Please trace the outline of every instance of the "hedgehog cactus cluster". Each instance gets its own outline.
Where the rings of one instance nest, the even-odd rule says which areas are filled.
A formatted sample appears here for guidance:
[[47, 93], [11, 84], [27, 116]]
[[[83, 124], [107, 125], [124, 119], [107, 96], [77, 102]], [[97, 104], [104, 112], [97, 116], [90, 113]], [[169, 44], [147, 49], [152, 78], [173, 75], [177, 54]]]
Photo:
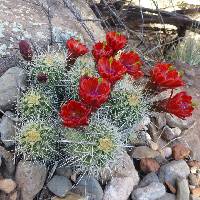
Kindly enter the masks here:
[[[146, 84], [138, 83], [137, 79], [142, 79], [144, 75], [142, 70], [143, 62], [138, 53], [134, 51], [130, 51], [126, 50], [127, 40], [126, 36], [120, 33], [114, 32], [108, 32], [106, 35], [106, 40], [95, 44], [90, 52], [87, 46], [74, 38], [71, 38], [66, 41], [66, 51], [46, 53], [35, 58], [27, 41], [20, 42], [20, 51], [23, 57], [28, 63], [27, 72], [29, 76], [29, 90], [25, 93], [21, 95], [18, 105], [18, 109], [21, 122], [16, 139], [16, 143], [19, 154], [23, 154], [26, 159], [34, 160], [37, 159], [45, 162], [56, 160], [63, 164], [70, 165], [80, 172], [88, 172], [96, 175], [103, 169], [116, 162], [119, 153], [123, 151], [128, 144], [130, 133], [134, 132], [134, 128], [144, 117], [149, 115], [153, 112], [166, 112], [171, 113], [183, 119], [192, 115], [193, 107], [192, 98], [185, 92], [181, 92], [173, 96], [173, 90], [184, 85], [181, 75], [170, 63], [158, 63], [153, 66], [150, 72], [150, 77]], [[154, 101], [155, 96], [166, 90], [172, 90], [171, 96], [166, 99]]]

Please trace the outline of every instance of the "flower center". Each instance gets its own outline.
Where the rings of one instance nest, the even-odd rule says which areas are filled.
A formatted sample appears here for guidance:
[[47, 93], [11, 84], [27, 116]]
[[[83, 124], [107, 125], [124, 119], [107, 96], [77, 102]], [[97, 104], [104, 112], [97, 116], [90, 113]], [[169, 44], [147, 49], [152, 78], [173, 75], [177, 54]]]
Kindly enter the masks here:
[[41, 141], [42, 137], [41, 139], [40, 132], [33, 128], [34, 129], [30, 129], [30, 130], [26, 132], [25, 136], [25, 140], [30, 143], [34, 144], [39, 141]]
[[88, 76], [92, 76], [93, 72], [92, 74], [92, 70], [86, 67], [82, 69], [81, 74], [82, 76], [87, 75]]
[[113, 146], [113, 141], [112, 143], [111, 139], [107, 138], [100, 138], [99, 141], [99, 149], [105, 152], [110, 152], [112, 150]]
[[44, 61], [44, 63], [48, 65], [52, 65], [53, 64], [53, 60], [51, 56], [47, 56]]
[[29, 108], [32, 107], [37, 106], [35, 105], [39, 105], [41, 97], [39, 94], [32, 94], [34, 93], [31, 94], [27, 96], [26, 95], [25, 101], [26, 101]]
[[129, 105], [132, 106], [137, 106], [140, 102], [140, 98], [136, 95], [130, 95], [128, 98]]

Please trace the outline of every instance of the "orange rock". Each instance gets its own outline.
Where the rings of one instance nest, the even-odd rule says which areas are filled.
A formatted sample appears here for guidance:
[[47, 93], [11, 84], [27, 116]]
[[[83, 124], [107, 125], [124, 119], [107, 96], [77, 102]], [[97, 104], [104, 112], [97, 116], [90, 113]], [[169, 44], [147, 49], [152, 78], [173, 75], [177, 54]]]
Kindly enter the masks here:
[[174, 194], [176, 194], [176, 189], [170, 182], [166, 181], [165, 182], [165, 183], [168, 189]]
[[193, 167], [200, 168], [200, 161], [194, 160], [190, 160], [192, 161], [188, 161], [187, 164], [190, 166], [188, 167]]
[[154, 159], [150, 158], [144, 158], [140, 160], [140, 168], [143, 172], [147, 173], [151, 172], [155, 172], [159, 170], [160, 166], [158, 162]]
[[191, 150], [184, 145], [182, 144], [177, 144], [173, 146], [172, 151], [173, 158], [176, 160], [179, 160], [187, 158], [190, 154]]
[[11, 179], [4, 179], [0, 180], [0, 190], [8, 194], [13, 191], [16, 187], [16, 183]]
[[193, 196], [194, 197], [200, 197], [200, 187], [192, 189], [191, 188], [191, 192]]

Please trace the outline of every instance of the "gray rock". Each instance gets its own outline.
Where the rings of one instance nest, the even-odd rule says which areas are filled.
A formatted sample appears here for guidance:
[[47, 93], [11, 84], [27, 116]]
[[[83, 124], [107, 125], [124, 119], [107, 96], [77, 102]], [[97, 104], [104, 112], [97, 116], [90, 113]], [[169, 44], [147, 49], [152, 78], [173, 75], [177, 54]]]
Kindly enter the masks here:
[[67, 166], [61, 166], [63, 167], [58, 167], [56, 170], [56, 175], [68, 177], [66, 178], [70, 178], [73, 174], [73, 172], [71, 168]]
[[190, 170], [187, 164], [184, 160], [180, 160], [178, 161], [173, 161], [168, 163], [168, 164], [161, 166], [160, 170], [159, 171], [159, 178], [161, 182], [165, 182], [166, 181], [170, 182], [174, 187], [177, 177], [181, 177], [185, 178], [189, 175], [190, 171]]
[[158, 199], [156, 200], [176, 200], [176, 196], [175, 195], [170, 193], [166, 193], [165, 195]]
[[200, 200], [200, 197], [195, 197], [191, 195], [190, 196], [190, 200]]
[[[129, 156], [128, 157], [127, 153], [123, 153], [123, 154], [119, 156], [117, 163], [114, 167], [112, 171], [112, 175], [109, 177], [112, 177], [111, 181], [107, 184], [104, 193], [103, 200], [127, 200], [133, 189], [133, 187], [137, 185], [139, 181], [139, 177], [138, 173], [133, 164], [133, 162]], [[107, 181], [109, 180], [111, 179], [107, 179]], [[105, 177], [104, 180], [105, 182]]]
[[169, 126], [165, 126], [163, 129], [162, 134], [162, 138], [166, 140], [166, 141], [170, 141], [179, 136], [180, 136], [181, 132], [181, 129], [177, 127], [175, 128], [170, 128]]
[[158, 151], [153, 150], [150, 148], [146, 146], [138, 146], [140, 147], [136, 147], [134, 148], [132, 154], [131, 152], [131, 157], [136, 159], [149, 158], [154, 158], [161, 155], [160, 154]]
[[77, 181], [77, 185], [72, 189], [72, 193], [73, 192], [77, 194], [81, 194], [79, 195], [84, 196], [88, 198], [88, 200], [102, 200], [103, 195], [103, 191], [99, 183], [94, 177], [88, 176], [82, 176], [84, 177], [80, 177]]
[[154, 172], [152, 172], [150, 173], [145, 176], [144, 177], [140, 182], [138, 186], [140, 187], [144, 187], [152, 183], [153, 182], [158, 182], [159, 183], [160, 182], [156, 173]]
[[166, 114], [166, 121], [169, 126], [173, 128], [176, 128], [177, 127], [181, 129], [182, 130], [188, 129], [189, 128], [194, 124], [194, 120], [191, 119], [187, 120], [183, 120], [175, 116], [169, 115], [171, 114]]
[[0, 156], [5, 167], [3, 167], [2, 172], [3, 176], [6, 178], [12, 178], [14, 174], [15, 169], [14, 156], [12, 153], [6, 150], [1, 145], [0, 147]]
[[11, 109], [14, 103], [16, 103], [17, 97], [19, 93], [19, 89], [24, 90], [26, 86], [26, 75], [24, 70], [20, 68], [16, 67], [15, 67], [8, 69], [0, 78], [0, 108], [3, 110], [7, 110]]
[[47, 186], [50, 191], [54, 194], [59, 197], [65, 197], [68, 191], [70, 191], [72, 187], [72, 183], [71, 182], [67, 177], [63, 176], [60, 176], [56, 175], [48, 182]]
[[125, 152], [123, 152], [119, 154], [118, 155], [116, 163], [113, 164], [115, 165], [110, 166], [110, 169], [103, 169], [100, 175], [101, 175], [101, 179], [100, 182], [104, 184], [105, 184], [110, 181], [112, 177], [134, 177], [134, 179], [139, 181], [139, 178], [138, 173], [133, 164], [133, 162], [129, 155]]
[[30, 161], [20, 161], [17, 166], [15, 178], [19, 188], [21, 191], [21, 195], [23, 200], [32, 200], [35, 196], [42, 188], [44, 184], [46, 178], [47, 172], [47, 170], [45, 166], [39, 163], [35, 162], [34, 163]]
[[133, 200], [155, 200], [159, 198], [160, 198], [165, 195], [166, 191], [165, 190], [165, 186], [163, 184], [154, 182], [145, 187], [135, 189], [132, 193], [131, 196]]
[[0, 127], [1, 139], [4, 144], [6, 147], [10, 147], [10, 146], [14, 145], [15, 129], [15, 124], [13, 120], [11, 119], [14, 118], [14, 114], [12, 112], [8, 111], [6, 111], [4, 116], [2, 118], [2, 122], [1, 120]]
[[177, 199], [175, 200], [189, 200], [190, 192], [189, 188], [188, 181], [187, 179], [183, 178], [182, 179], [178, 178], [177, 183]]
[[157, 112], [154, 116], [155, 118], [155, 122], [156, 126], [158, 129], [162, 129], [166, 124], [166, 119], [165, 114], [161, 113], [158, 113], [157, 115]]
[[131, 193], [133, 189], [133, 187], [137, 185], [139, 180], [140, 179], [136, 179], [136, 180], [132, 177], [124, 177], [120, 178], [118, 177], [114, 177], [106, 187], [104, 191], [104, 193], [103, 200], [127, 200]]
[[[83, 19], [94, 19], [96, 18], [90, 7], [88, 5], [85, 0], [68, 1], [64, 1], [70, 4], [70, 5], [65, 5], [63, 0], [45, 0], [39, 1], [39, 5], [34, 4], [33, 1], [14, 0], [7, 0], [2, 2], [3, 6], [3, 12], [0, 12], [0, 25], [1, 29], [0, 44], [0, 62], [2, 56], [6, 57], [6, 60], [15, 60], [20, 56], [12, 49], [18, 48], [18, 41], [21, 39], [26, 39], [31, 40], [39, 53], [45, 45], [46, 46], [53, 42], [55, 44], [56, 42], [60, 44], [65, 42], [65, 40], [71, 36], [79, 34], [90, 44], [93, 39], [97, 41], [102, 40], [105, 35], [100, 23], [93, 21], [83, 21], [83, 23], [76, 19], [74, 12], [78, 15]], [[49, 9], [49, 14], [51, 21], [51, 25], [48, 19], [48, 15], [44, 13]]]

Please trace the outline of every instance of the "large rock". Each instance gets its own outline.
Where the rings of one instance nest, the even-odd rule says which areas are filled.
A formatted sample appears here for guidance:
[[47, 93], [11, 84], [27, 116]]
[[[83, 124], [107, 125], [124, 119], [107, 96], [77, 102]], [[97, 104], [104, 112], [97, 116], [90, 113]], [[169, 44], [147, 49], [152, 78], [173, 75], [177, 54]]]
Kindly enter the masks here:
[[105, 189], [104, 194], [103, 200], [127, 200], [133, 189], [138, 183], [139, 181], [139, 177], [138, 173], [135, 168], [132, 161], [128, 155], [127, 154], [126, 152], [119, 157], [120, 158], [118, 163], [115, 167], [115, 173], [112, 174], [114, 175], [113, 177], [109, 183], [107, 185]]
[[160, 170], [159, 171], [159, 177], [160, 181], [164, 183], [166, 181], [170, 183], [174, 186], [175, 186], [175, 184], [177, 177], [187, 178], [190, 172], [190, 170], [187, 164], [184, 160], [179, 160], [181, 161], [173, 161], [168, 163], [168, 164], [161, 166]]
[[4, 75], [0, 77], [0, 109], [6, 110], [10, 109], [15, 102], [16, 102], [18, 94], [19, 94], [19, 90], [23, 90], [25, 89], [26, 81], [26, 77], [25, 72], [23, 69], [16, 67], [12, 67], [3, 74]]
[[6, 178], [12, 178], [14, 174], [15, 169], [14, 156], [12, 153], [6, 150], [1, 145], [0, 147], [0, 157], [3, 158], [2, 161], [3, 164], [2, 165], [1, 171], [2, 175]]
[[178, 178], [177, 181], [177, 200], [189, 200], [190, 192], [188, 182], [188, 180], [184, 178]]
[[157, 182], [153, 182], [147, 186], [140, 188], [135, 189], [132, 193], [131, 196], [133, 200], [155, 200], [159, 198], [160, 198], [165, 195], [166, 191], [165, 190], [165, 186], [162, 184]]
[[68, 178], [64, 176], [59, 176], [55, 175], [49, 182], [47, 185], [48, 189], [57, 196], [61, 197], [65, 197], [68, 191], [72, 188], [72, 184]]
[[89, 199], [102, 200], [103, 195], [103, 191], [100, 185], [97, 180], [93, 177], [89, 176], [82, 176], [84, 177], [80, 177], [77, 181], [77, 185], [72, 189], [72, 193], [73, 192], [77, 194], [81, 194], [80, 195], [88, 198]]
[[1, 120], [0, 127], [1, 139], [5, 146], [8, 147], [12, 146], [14, 144], [15, 130], [15, 124], [13, 120], [14, 116], [14, 114], [12, 112], [8, 111], [6, 111], [4, 116], [2, 118], [2, 122]]
[[39, 163], [35, 162], [33, 163], [29, 161], [20, 161], [17, 166], [16, 173], [16, 181], [20, 190], [21, 190], [21, 196], [22, 200], [32, 200], [35, 196], [42, 188], [44, 184], [46, 177], [47, 171], [45, 166]]
[[[15, 62], [19, 56], [16, 56], [16, 52], [15, 48], [18, 48], [18, 41], [21, 39], [29, 39], [37, 50], [37, 52], [41, 50], [41, 48], [50, 44], [55, 43], [59, 44], [75, 33], [77, 33], [81, 35], [87, 43], [91, 43], [93, 37], [97, 41], [104, 37], [104, 32], [100, 25], [97, 21], [87, 20], [85, 19], [97, 19], [88, 5], [85, 0], [76, 0], [72, 1], [66, 0], [40, 0], [38, 4], [33, 1], [15, 0], [2, 0], [0, 8], [0, 56], [8, 57], [6, 65], [14, 65], [13, 59]], [[3, 67], [4, 66], [0, 66], [0, 72]], [[0, 61], [0, 65], [1, 65], [1, 60]], [[3, 61], [2, 65], [4, 65]]]

